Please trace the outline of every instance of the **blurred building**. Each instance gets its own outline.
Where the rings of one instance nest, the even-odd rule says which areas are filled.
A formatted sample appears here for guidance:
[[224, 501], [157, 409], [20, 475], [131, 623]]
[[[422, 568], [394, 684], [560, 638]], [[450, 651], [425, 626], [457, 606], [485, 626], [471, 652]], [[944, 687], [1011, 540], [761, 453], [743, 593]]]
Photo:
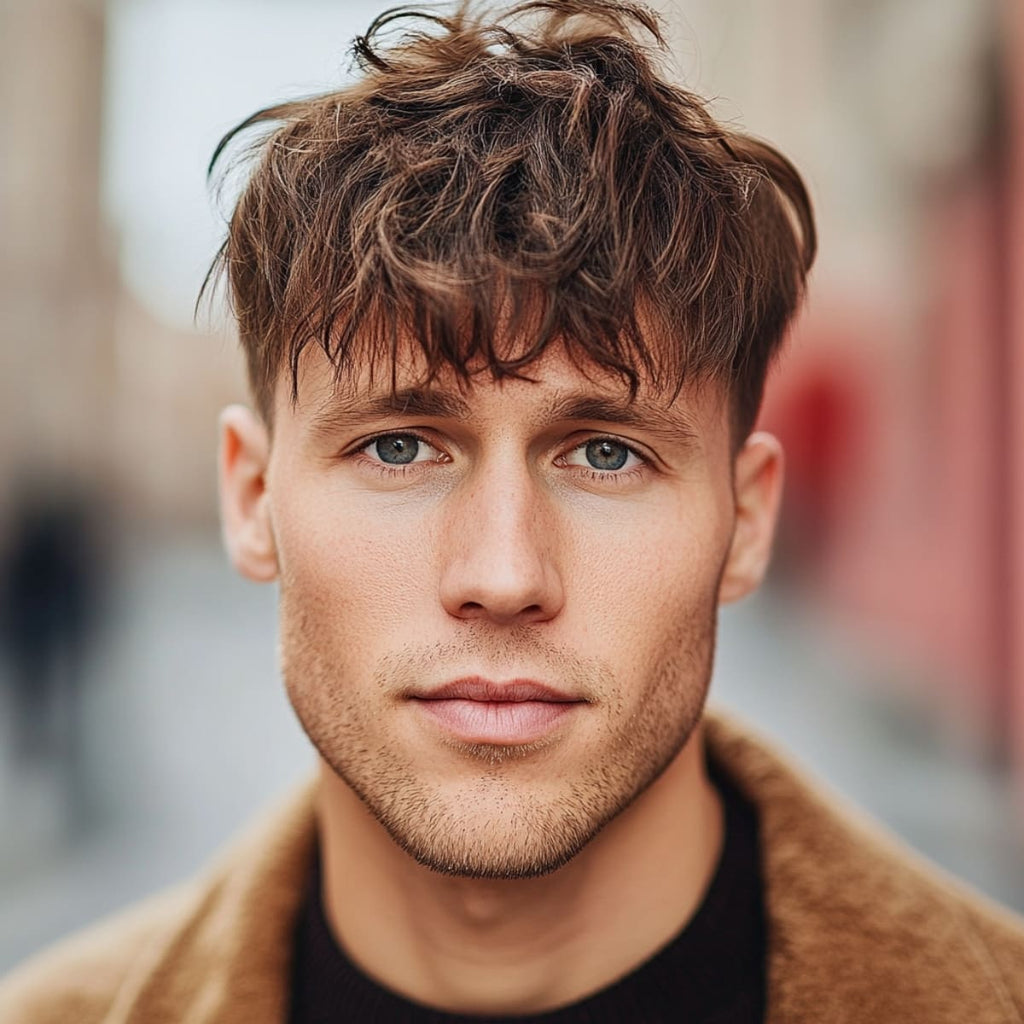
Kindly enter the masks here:
[[0, 523], [9, 517], [21, 491], [59, 484], [65, 491], [79, 487], [101, 497], [116, 515], [178, 524], [210, 522], [212, 513], [216, 407], [241, 394], [240, 373], [230, 340], [162, 324], [123, 286], [118, 264], [118, 237], [100, 211], [107, 14], [102, 0], [14, 0], [0, 7], [0, 115], [4, 157], [0, 167], [0, 372], [3, 394], [0, 410]]
[[1, 515], [9, 514], [14, 481], [23, 475], [106, 479], [110, 469], [111, 405], [115, 391], [114, 300], [117, 286], [115, 254], [99, 214], [101, 126], [105, 17], [101, 3], [5, 3], [0, 10], [0, 113], [4, 153], [0, 169], [0, 211], [3, 239], [0, 249], [0, 371], [4, 396], [0, 406], [0, 473], [5, 483]]

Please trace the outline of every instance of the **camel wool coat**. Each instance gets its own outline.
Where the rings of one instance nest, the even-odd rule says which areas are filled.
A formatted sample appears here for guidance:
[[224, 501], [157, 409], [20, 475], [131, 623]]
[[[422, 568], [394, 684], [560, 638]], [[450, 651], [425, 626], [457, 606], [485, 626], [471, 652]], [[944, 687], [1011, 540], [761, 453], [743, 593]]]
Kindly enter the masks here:
[[[1007, 1024], [1024, 1021], [1024, 922], [939, 872], [876, 826], [807, 779], [762, 740], [724, 715], [706, 716], [707, 749], [757, 807], [760, 819], [768, 930], [768, 1024]], [[315, 777], [245, 831], [200, 875], [93, 926], [30, 959], [0, 983], [0, 1023], [13, 1024], [284, 1024], [287, 1012], [291, 931], [316, 839]]]

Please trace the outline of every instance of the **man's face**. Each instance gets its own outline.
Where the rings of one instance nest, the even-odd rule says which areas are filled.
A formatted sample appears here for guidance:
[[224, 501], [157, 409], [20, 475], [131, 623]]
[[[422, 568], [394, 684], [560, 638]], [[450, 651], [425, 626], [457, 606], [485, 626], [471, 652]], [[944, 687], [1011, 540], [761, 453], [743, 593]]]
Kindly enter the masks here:
[[700, 718], [711, 672], [717, 604], [754, 586], [766, 557], [779, 481], [775, 448], [749, 454], [741, 486], [756, 507], [753, 514], [736, 493], [727, 404], [716, 388], [682, 393], [674, 402], [642, 391], [632, 404], [618, 379], [577, 369], [561, 350], [551, 350], [529, 372], [533, 380], [496, 382], [481, 375], [465, 390], [441, 380], [425, 390], [398, 379], [398, 403], [390, 400], [390, 381], [347, 380], [336, 385], [322, 351], [312, 347], [304, 353], [296, 408], [279, 387], [273, 442], [263, 453], [256, 423], [239, 409], [228, 411], [222, 464], [226, 530], [236, 564], [251, 577], [280, 579], [281, 663], [289, 698], [306, 733], [326, 763], [354, 790], [402, 848], [435, 870], [471, 876], [514, 877], [543, 873], [562, 865], [651, 784], [688, 741]]

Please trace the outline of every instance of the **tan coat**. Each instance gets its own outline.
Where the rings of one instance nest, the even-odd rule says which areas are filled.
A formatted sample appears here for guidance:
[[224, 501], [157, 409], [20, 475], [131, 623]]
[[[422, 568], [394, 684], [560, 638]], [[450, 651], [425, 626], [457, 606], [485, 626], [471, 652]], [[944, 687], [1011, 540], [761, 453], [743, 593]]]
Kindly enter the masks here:
[[[769, 1022], [904, 1024], [1006, 1024], [1024, 1021], [1024, 922], [940, 874], [879, 829], [807, 781], [759, 739], [719, 714], [708, 716], [708, 749], [759, 808], [769, 930]], [[255, 823], [198, 878], [153, 897], [45, 951], [16, 970], [0, 986], [0, 1023], [18, 1024], [281, 1024], [286, 1014], [290, 933], [315, 840], [314, 779]]]

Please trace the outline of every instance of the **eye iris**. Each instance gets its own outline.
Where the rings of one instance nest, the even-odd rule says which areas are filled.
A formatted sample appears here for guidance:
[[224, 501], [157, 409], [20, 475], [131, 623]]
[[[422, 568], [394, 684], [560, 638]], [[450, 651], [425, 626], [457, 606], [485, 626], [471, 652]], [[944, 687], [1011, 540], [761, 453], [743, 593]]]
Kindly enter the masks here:
[[374, 445], [377, 454], [383, 462], [391, 464], [405, 464], [410, 463], [415, 459], [419, 449], [419, 443], [416, 438], [406, 435], [393, 435], [387, 437], [379, 438]]
[[622, 468], [628, 458], [629, 450], [625, 445], [606, 439], [590, 441], [586, 446], [586, 456], [588, 461], [593, 468], [603, 470], [616, 470]]

